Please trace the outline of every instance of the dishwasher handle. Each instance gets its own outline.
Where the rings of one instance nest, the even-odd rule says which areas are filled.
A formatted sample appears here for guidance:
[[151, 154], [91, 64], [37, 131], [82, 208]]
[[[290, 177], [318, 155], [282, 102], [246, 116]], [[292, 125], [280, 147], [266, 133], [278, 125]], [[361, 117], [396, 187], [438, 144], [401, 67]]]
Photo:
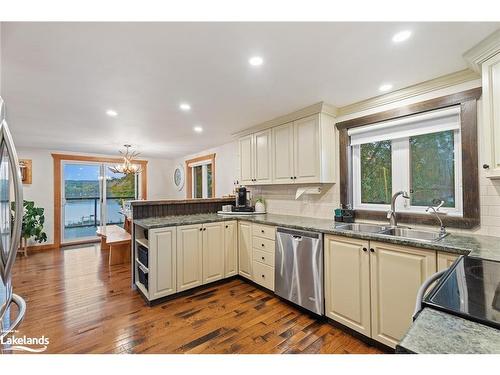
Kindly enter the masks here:
[[430, 285], [443, 276], [448, 270], [449, 269], [445, 269], [443, 270], [438, 272], [432, 275], [427, 279], [424, 282], [420, 287], [417, 294], [415, 308], [413, 316], [413, 320], [415, 320], [417, 316], [422, 309], [422, 302], [426, 292]]

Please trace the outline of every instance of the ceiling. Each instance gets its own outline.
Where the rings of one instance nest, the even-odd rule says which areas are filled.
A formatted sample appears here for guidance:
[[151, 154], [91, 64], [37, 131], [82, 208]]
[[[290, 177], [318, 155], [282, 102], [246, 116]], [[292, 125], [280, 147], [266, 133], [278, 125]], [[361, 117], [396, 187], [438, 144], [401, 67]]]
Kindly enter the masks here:
[[[1, 92], [6, 103], [8, 120], [17, 145], [66, 151], [114, 154], [125, 142], [136, 146], [143, 156], [173, 158], [200, 151], [230, 141], [232, 133], [320, 101], [341, 106], [381, 94], [377, 88], [388, 81], [397, 89], [466, 68], [463, 53], [499, 27], [500, 23], [163, 23], [5, 23], [1, 23]], [[392, 36], [400, 30], [412, 30], [412, 38], [398, 44], [392, 43]], [[259, 67], [249, 66], [248, 59], [255, 55], [263, 56], [264, 64]], [[180, 102], [189, 102], [192, 108], [188, 113], [179, 110]], [[108, 109], [117, 110], [118, 116], [113, 118], [106, 115]], [[195, 133], [192, 128], [197, 125], [203, 126], [203, 133]]]

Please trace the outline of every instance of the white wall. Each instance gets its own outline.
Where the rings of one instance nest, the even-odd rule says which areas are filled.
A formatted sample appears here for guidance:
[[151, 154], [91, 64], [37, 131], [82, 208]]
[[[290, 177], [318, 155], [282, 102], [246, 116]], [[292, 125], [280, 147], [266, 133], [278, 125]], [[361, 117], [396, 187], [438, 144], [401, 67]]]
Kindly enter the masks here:
[[[54, 193], [53, 188], [54, 182], [53, 159], [51, 154], [58, 151], [36, 149], [17, 148], [19, 159], [32, 159], [32, 184], [27, 184], [23, 185], [24, 199], [34, 201], [36, 205], [45, 208], [45, 231], [48, 237], [47, 245], [54, 242]], [[166, 199], [171, 198], [171, 186], [169, 178], [172, 167], [172, 161], [161, 159], [146, 159], [148, 162], [148, 199]], [[111, 155], [90, 155], [93, 156], [109, 156]], [[115, 154], [110, 157], [116, 157]]]
[[185, 184], [180, 191], [176, 188], [172, 178], [174, 169], [178, 165], [185, 169], [185, 161], [197, 157], [214, 153], [216, 154], [215, 160], [216, 168], [215, 170], [216, 178], [215, 177], [216, 185], [215, 197], [221, 197], [228, 194], [232, 194], [234, 186], [234, 182], [237, 178], [238, 172], [237, 168], [238, 164], [238, 143], [235, 141], [223, 145], [179, 158], [173, 161], [172, 169], [170, 173], [170, 187], [172, 190], [172, 197], [179, 199], [186, 199], [186, 188]]

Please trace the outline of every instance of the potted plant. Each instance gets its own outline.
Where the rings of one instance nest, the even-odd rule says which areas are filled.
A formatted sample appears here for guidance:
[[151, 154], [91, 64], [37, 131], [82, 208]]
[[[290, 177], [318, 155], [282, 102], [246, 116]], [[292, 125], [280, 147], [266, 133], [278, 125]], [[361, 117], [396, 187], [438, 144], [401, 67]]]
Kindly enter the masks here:
[[[33, 201], [23, 200], [23, 217], [21, 233], [21, 244], [25, 256], [27, 256], [27, 244], [29, 239], [33, 238], [37, 243], [47, 242], [47, 236], [43, 229], [45, 220], [44, 213], [44, 208], [36, 207]], [[15, 210], [15, 202], [12, 202], [11, 210], [12, 208], [11, 221], [13, 221]]]
[[260, 197], [256, 199], [255, 208], [255, 212], [258, 213], [265, 213], [266, 211], [265, 205], [265, 201], [263, 197]]

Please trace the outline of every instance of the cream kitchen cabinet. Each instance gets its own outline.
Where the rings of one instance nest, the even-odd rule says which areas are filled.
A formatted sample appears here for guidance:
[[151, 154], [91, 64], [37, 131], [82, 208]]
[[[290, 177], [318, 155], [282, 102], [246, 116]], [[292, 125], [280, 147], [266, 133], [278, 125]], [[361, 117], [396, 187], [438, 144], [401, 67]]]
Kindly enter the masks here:
[[369, 337], [371, 336], [370, 273], [370, 254], [368, 241], [337, 236], [326, 235], [324, 240], [325, 278], [325, 312], [328, 317], [343, 324], [348, 327]]
[[177, 290], [178, 292], [196, 287], [203, 284], [203, 229], [202, 225], [196, 224], [177, 227]]
[[243, 137], [239, 141], [240, 165], [240, 183], [244, 185], [263, 184], [270, 184], [272, 181], [271, 144], [271, 129], [260, 131], [260, 132]]
[[402, 338], [412, 323], [412, 317], [417, 293], [419, 288], [426, 279], [436, 272], [436, 251], [370, 241], [371, 329], [371, 337], [391, 347], [395, 347]]
[[482, 63], [482, 84], [483, 96], [482, 100], [483, 104], [482, 118], [483, 126], [485, 133], [483, 137], [485, 144], [484, 143], [485, 154], [484, 165], [486, 168], [486, 176], [493, 179], [500, 179], [500, 50], [498, 53]]
[[213, 223], [207, 223], [202, 225], [202, 246], [203, 262], [202, 266], [203, 272], [203, 284], [209, 283], [224, 278], [225, 250], [224, 242], [225, 236], [225, 230], [224, 223], [220, 222]]
[[249, 135], [239, 139], [239, 158], [240, 180], [240, 184], [245, 185], [252, 185], [254, 182], [254, 135]]
[[224, 266], [224, 277], [228, 277], [233, 276], [238, 274], [238, 226], [237, 221], [229, 221], [224, 223], [224, 253], [225, 257]]
[[281, 123], [273, 122], [274, 126], [243, 136], [239, 139], [239, 153], [240, 183], [244, 185], [267, 184], [316, 183], [334, 183], [336, 179], [336, 173], [337, 155], [335, 151], [335, 144], [336, 134], [334, 117], [329, 114], [321, 112], [311, 115], [299, 116], [292, 121]]
[[450, 253], [442, 252], [438, 252], [437, 255], [437, 270], [438, 272], [446, 269], [450, 267], [459, 256], [460, 255]]
[[250, 222], [240, 221], [238, 223], [238, 269], [239, 275], [243, 276], [249, 279], [252, 279], [252, 225]]
[[417, 292], [423, 282], [436, 271], [436, 251], [350, 238], [340, 236], [326, 235], [324, 243], [325, 256], [325, 312], [328, 317], [384, 344], [394, 348], [411, 325]]
[[149, 231], [148, 252], [149, 278], [149, 298], [151, 300], [167, 296], [177, 292], [176, 259], [177, 256], [176, 251], [176, 236], [177, 232], [175, 227], [168, 227], [170, 228], [153, 229]]

